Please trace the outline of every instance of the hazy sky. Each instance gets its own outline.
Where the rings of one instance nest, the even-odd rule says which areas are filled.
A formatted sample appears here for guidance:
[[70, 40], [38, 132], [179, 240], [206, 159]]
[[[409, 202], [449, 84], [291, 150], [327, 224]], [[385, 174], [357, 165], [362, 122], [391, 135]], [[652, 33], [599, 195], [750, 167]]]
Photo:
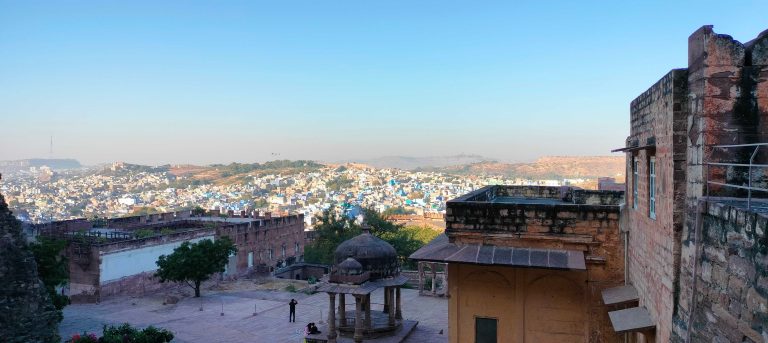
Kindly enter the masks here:
[[246, 162], [279, 158], [329, 160], [396, 155], [422, 156], [473, 153], [509, 161], [529, 160], [542, 155], [604, 155], [622, 145], [628, 132], [629, 102], [671, 69], [687, 65], [687, 36], [704, 24], [714, 24], [716, 31], [746, 42], [768, 27], [768, 1], [529, 1], [316, 1], [177, 2], [161, 1], [0, 1], [0, 160], [49, 156], [49, 136], [54, 136], [54, 157], [72, 157], [89, 164], [119, 160], [144, 164]]

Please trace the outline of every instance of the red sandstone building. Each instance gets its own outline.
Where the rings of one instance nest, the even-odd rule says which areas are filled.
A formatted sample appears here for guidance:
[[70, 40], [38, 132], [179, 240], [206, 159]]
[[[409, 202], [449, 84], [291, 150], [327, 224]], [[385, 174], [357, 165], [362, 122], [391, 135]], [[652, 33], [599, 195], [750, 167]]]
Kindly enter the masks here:
[[626, 286], [606, 291], [603, 295], [616, 331], [627, 335], [630, 342], [768, 342], [768, 239], [766, 235], [766, 165], [768, 134], [768, 36], [765, 32], [753, 41], [743, 44], [726, 35], [715, 34], [710, 26], [704, 26], [689, 37], [688, 68], [672, 70], [631, 103], [631, 129], [625, 147], [617, 150], [627, 153], [626, 205], [622, 213], [627, 244], [627, 273]]
[[[205, 239], [217, 239], [221, 237], [229, 237], [237, 248], [237, 253], [230, 258], [223, 277], [236, 277], [256, 272], [267, 273], [302, 260], [305, 242], [303, 214], [279, 217], [247, 215], [242, 213], [236, 217], [232, 212], [225, 215], [195, 216], [189, 211], [178, 212], [110, 219], [94, 227], [94, 223], [85, 219], [62, 221], [38, 225], [34, 228], [37, 234], [62, 238], [68, 241], [67, 254], [69, 261], [70, 280], [66, 292], [74, 302], [98, 302], [103, 297], [115, 294], [140, 294], [168, 286], [158, 283], [154, 275], [157, 258], [163, 254], [169, 254], [183, 242], [195, 242]], [[293, 272], [291, 278], [305, 278], [307, 273]]]

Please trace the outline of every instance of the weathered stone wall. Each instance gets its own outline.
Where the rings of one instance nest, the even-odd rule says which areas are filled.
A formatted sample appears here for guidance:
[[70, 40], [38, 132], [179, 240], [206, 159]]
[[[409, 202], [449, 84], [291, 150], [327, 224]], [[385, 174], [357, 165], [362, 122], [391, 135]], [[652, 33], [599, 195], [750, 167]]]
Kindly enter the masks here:
[[38, 342], [59, 342], [57, 327], [60, 319], [60, 315], [53, 305], [47, 292], [42, 282], [38, 277], [37, 268], [33, 254], [27, 247], [25, 239], [22, 235], [20, 222], [14, 218], [3, 198], [0, 194], [0, 341], [5, 342], [33, 343]]
[[768, 341], [768, 215], [754, 212], [720, 203], [709, 203], [707, 212], [703, 216], [701, 243], [702, 251], [698, 264], [696, 295], [693, 310], [691, 342], [761, 342]]
[[[695, 293], [692, 288], [694, 274], [700, 273], [693, 262], [702, 249], [696, 246], [696, 226], [700, 200], [707, 189], [705, 185], [706, 179], [740, 185], [747, 184], [744, 168], [705, 167], [704, 162], [726, 162], [747, 163], [753, 148], [729, 149], [712, 149], [711, 145], [768, 142], [768, 61], [768, 36], [765, 32], [752, 42], [744, 44], [734, 40], [729, 36], [714, 33], [711, 26], [704, 26], [689, 37], [689, 73], [688, 80], [690, 113], [688, 114], [686, 216], [682, 240], [679, 307], [674, 319], [675, 333], [673, 339], [682, 341], [687, 335], [691, 304]], [[745, 196], [744, 191], [723, 188], [711, 185], [708, 194], [719, 196]], [[765, 186], [765, 170], [753, 177], [754, 184]], [[765, 153], [757, 156], [764, 164], [768, 157]]]
[[[261, 225], [231, 225], [217, 228], [217, 237], [225, 236], [230, 238], [235, 244], [238, 250], [236, 257], [236, 266], [238, 274], [248, 271], [248, 255], [252, 252], [253, 260], [253, 268], [262, 265], [273, 269], [278, 263], [292, 257], [298, 260], [303, 254], [305, 243], [304, 218], [302, 214], [279, 217], [271, 217], [262, 219]], [[271, 249], [273, 253], [271, 260], [268, 256]], [[285, 247], [285, 256], [282, 256], [282, 247]], [[295, 248], [298, 242], [298, 249]]]
[[[627, 142], [628, 146], [649, 147], [627, 152], [627, 205], [624, 214], [627, 218], [628, 236], [628, 282], [637, 289], [641, 306], [646, 308], [657, 325], [656, 338], [657, 342], [668, 342], [670, 335], [678, 282], [680, 242], [684, 215], [685, 169], [685, 124], [687, 109], [687, 72], [682, 68], [668, 73], [631, 103], [631, 130]], [[651, 218], [649, 203], [650, 160], [653, 156], [656, 162], [656, 211], [655, 218]], [[633, 178], [632, 167], [633, 159], [638, 160], [637, 203], [633, 203]]]
[[118, 295], [143, 296], [147, 294], [164, 290], [168, 290], [177, 289], [181, 287], [187, 287], [175, 282], [169, 282], [161, 283], [158, 278], [154, 276], [154, 272], [145, 272], [122, 278], [105, 284], [100, 285], [99, 295], [102, 299], [108, 297]]
[[[69, 262], [70, 279], [69, 284], [69, 295], [72, 303], [91, 303], [98, 302], [106, 295], [102, 293], [101, 276], [102, 260], [105, 255], [172, 243], [192, 240], [214, 235], [214, 229], [205, 228], [179, 232], [171, 234], [103, 244], [82, 244], [71, 241], [67, 248], [67, 255]], [[110, 289], [110, 295], [115, 294], [115, 289], [122, 289], [114, 284]]]

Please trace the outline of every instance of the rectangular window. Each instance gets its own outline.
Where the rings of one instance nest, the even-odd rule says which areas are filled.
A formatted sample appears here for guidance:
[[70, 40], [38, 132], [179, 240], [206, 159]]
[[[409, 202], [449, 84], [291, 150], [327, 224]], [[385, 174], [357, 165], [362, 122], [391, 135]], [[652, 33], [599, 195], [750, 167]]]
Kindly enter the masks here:
[[655, 156], [650, 157], [649, 166], [649, 215], [651, 219], [656, 219], [656, 203], [655, 199], [656, 191], [656, 165]]
[[633, 157], [632, 160], [632, 208], [637, 210], [638, 196], [638, 164], [637, 157]]
[[475, 317], [476, 321], [476, 326], [475, 343], [497, 343], [497, 326], [498, 320], [494, 318]]

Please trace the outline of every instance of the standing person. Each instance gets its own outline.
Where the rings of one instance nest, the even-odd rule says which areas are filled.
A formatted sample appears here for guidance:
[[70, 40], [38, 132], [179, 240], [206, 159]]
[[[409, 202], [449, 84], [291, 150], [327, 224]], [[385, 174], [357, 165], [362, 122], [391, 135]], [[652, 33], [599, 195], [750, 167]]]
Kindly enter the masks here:
[[295, 322], [295, 308], [297, 303], [298, 303], [295, 299], [291, 299], [291, 300], [289, 303], [290, 310], [289, 315], [289, 322]]

